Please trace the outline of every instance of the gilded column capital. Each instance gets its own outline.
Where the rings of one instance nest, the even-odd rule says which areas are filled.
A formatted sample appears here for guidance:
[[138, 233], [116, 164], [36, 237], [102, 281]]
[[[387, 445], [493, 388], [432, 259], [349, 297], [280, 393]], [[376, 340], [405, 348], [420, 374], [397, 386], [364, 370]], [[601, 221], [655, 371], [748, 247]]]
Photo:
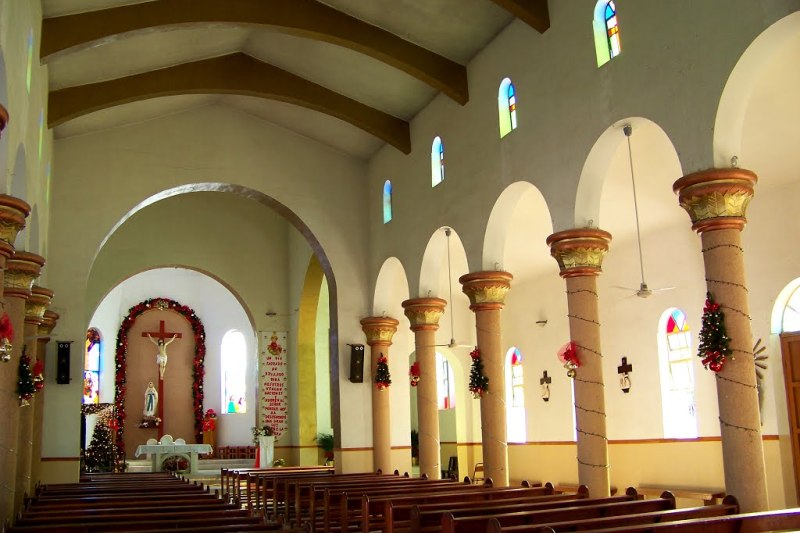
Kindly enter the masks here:
[[410, 328], [412, 331], [431, 330], [436, 331], [438, 327], [439, 318], [443, 315], [447, 302], [445, 299], [431, 297], [410, 299], [402, 302], [404, 312], [410, 323]]
[[[25, 227], [25, 221], [31, 210], [30, 205], [21, 199], [4, 194], [0, 194], [0, 240], [3, 241], [13, 249], [14, 242], [19, 231]], [[6, 253], [7, 245], [0, 247], [0, 254], [8, 258], [11, 254]]]
[[32, 323], [37, 325], [41, 324], [44, 319], [44, 314], [47, 308], [50, 304], [54, 295], [52, 290], [37, 286], [32, 286], [31, 295], [25, 304], [25, 323]]
[[564, 278], [587, 276], [597, 276], [602, 270], [602, 261], [608, 250], [611, 239], [611, 234], [603, 230], [592, 228], [576, 228], [555, 233], [549, 236], [546, 241], [551, 249], [551, 254], [558, 263], [560, 270], [560, 276]]
[[707, 231], [726, 229], [736, 229], [741, 231], [746, 223], [746, 209], [754, 194], [754, 186], [757, 181], [757, 175], [750, 170], [735, 168], [714, 168], [689, 174], [677, 180], [673, 185], [673, 190], [679, 197], [679, 203], [688, 213], [692, 222], [692, 229], [700, 233]]
[[481, 271], [463, 275], [458, 279], [462, 286], [462, 290], [468, 297], [470, 301], [470, 310], [477, 311], [499, 309], [503, 309], [505, 297], [510, 288], [510, 283], [513, 278], [512, 274], [502, 271]]
[[27, 300], [31, 295], [31, 291], [34, 281], [41, 274], [41, 269], [45, 263], [45, 259], [41, 256], [29, 252], [21, 251], [16, 251], [13, 257], [7, 261], [6, 271], [4, 278], [4, 295], [7, 296], [23, 298]]
[[59, 317], [58, 313], [49, 310], [45, 310], [43, 316], [41, 324], [39, 324], [37, 333], [42, 340], [49, 340], [48, 336], [49, 336], [52, 331], [55, 327]]
[[399, 322], [398, 320], [390, 317], [367, 317], [359, 321], [367, 338], [367, 343], [371, 346], [391, 346], [393, 335], [396, 333]]

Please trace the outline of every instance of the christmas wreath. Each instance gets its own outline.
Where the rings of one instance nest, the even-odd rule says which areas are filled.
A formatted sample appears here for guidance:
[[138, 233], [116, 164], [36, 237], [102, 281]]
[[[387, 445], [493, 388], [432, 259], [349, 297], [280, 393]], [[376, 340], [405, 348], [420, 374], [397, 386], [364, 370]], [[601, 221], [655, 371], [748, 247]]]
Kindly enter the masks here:
[[475, 346], [475, 349], [469, 353], [472, 360], [472, 364], [470, 372], [470, 382], [469, 389], [475, 399], [482, 397], [483, 394], [488, 391], [489, 378], [484, 375], [483, 370], [483, 365], [479, 348]]
[[199, 318], [192, 309], [173, 300], [165, 298], [155, 298], [146, 300], [130, 308], [128, 314], [123, 320], [117, 337], [115, 357], [116, 374], [115, 379], [115, 396], [116, 418], [119, 429], [117, 433], [117, 446], [120, 451], [124, 451], [124, 422], [126, 415], [124, 406], [126, 390], [126, 379], [128, 340], [128, 332], [139, 316], [150, 310], [172, 310], [182, 315], [191, 324], [195, 343], [195, 350], [193, 362], [193, 384], [192, 388], [195, 435], [196, 442], [200, 442], [202, 438], [203, 404], [204, 396], [203, 387], [205, 347], [205, 333], [203, 325]]
[[410, 383], [411, 387], [417, 387], [420, 380], [420, 371], [419, 362], [415, 361], [410, 367], [409, 372], [410, 379]]
[[573, 378], [576, 376], [576, 369], [581, 366], [578, 356], [576, 343], [573, 341], [569, 341], [558, 351], [558, 358], [566, 369], [568, 377]]
[[376, 371], [375, 383], [378, 390], [385, 390], [392, 384], [387, 358], [382, 354], [379, 355]]
[[724, 315], [720, 308], [720, 304], [716, 303], [710, 292], [708, 292], [702, 319], [702, 325], [699, 337], [698, 355], [701, 359], [704, 367], [715, 372], [720, 372], [723, 368], [727, 357], [731, 355], [732, 351], [729, 346], [729, 340], [724, 323]]

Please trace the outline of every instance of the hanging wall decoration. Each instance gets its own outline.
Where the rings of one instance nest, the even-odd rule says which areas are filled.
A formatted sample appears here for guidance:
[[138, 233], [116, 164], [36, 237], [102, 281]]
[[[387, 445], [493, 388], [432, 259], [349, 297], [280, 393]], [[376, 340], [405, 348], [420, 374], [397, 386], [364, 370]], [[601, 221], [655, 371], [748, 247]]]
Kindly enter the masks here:
[[0, 317], [0, 361], [5, 362], [9, 362], [12, 354], [12, 344], [14, 335], [13, 326], [7, 313], [3, 313], [2, 317]]
[[470, 382], [469, 389], [475, 399], [481, 398], [483, 394], [488, 391], [489, 378], [484, 375], [483, 370], [483, 365], [479, 348], [475, 346], [475, 349], [469, 353], [472, 360], [472, 364], [470, 372]]
[[22, 355], [21, 353], [18, 369], [18, 379], [17, 390], [20, 406], [28, 406], [30, 403], [36, 390], [33, 376], [30, 364], [30, 359], [26, 352], [26, 348], [23, 344]]
[[43, 390], [44, 386], [44, 375], [43, 377], [44, 365], [42, 359], [38, 359], [34, 364], [32, 369], [34, 385], [37, 392]]
[[567, 376], [573, 379], [576, 375], [576, 369], [581, 366], [578, 356], [576, 343], [573, 341], [568, 341], [558, 352], [558, 358], [567, 370]]
[[410, 383], [411, 387], [417, 387], [419, 383], [420, 379], [420, 371], [419, 364], [416, 360], [410, 367], [409, 372], [410, 379]]
[[385, 390], [392, 384], [387, 358], [382, 354], [379, 355], [376, 371], [375, 383], [378, 390]]
[[270, 332], [260, 331], [261, 349], [258, 363], [259, 375], [259, 408], [257, 418], [261, 427], [270, 427], [276, 440], [288, 430], [288, 387], [287, 382], [288, 362], [288, 333], [275, 331]]
[[128, 333], [138, 317], [150, 310], [171, 310], [180, 314], [190, 323], [194, 337], [195, 347], [193, 363], [193, 379], [192, 390], [195, 436], [196, 442], [202, 442], [203, 399], [204, 401], [203, 380], [205, 374], [204, 361], [206, 352], [204, 327], [200, 319], [192, 309], [173, 300], [165, 298], [155, 298], [146, 300], [130, 308], [128, 314], [122, 321], [117, 338], [115, 356], [115, 414], [116, 424], [119, 428], [116, 435], [117, 448], [124, 453], [124, 435], [126, 380], [128, 341]]
[[730, 339], [727, 334], [724, 322], [724, 315], [719, 305], [708, 291], [702, 318], [702, 325], [699, 337], [698, 355], [701, 359], [704, 367], [715, 372], [720, 372], [723, 368], [727, 358], [733, 353], [729, 346]]

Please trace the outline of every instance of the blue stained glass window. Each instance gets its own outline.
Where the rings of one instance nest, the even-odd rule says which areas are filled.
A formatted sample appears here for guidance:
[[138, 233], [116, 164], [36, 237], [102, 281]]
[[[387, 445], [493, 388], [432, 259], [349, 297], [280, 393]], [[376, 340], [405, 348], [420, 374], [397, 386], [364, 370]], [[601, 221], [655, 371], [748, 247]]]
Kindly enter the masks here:
[[444, 159], [444, 150], [441, 138], [437, 136], [432, 143], [431, 160], [432, 176], [432, 187], [437, 185], [443, 181], [445, 176]]
[[390, 180], [386, 180], [384, 184], [383, 191], [383, 220], [384, 224], [385, 224], [391, 221], [393, 217], [392, 208], [392, 185]]
[[516, 100], [515, 87], [509, 78], [504, 78], [500, 84], [498, 95], [498, 109], [500, 132], [501, 139], [517, 127]]

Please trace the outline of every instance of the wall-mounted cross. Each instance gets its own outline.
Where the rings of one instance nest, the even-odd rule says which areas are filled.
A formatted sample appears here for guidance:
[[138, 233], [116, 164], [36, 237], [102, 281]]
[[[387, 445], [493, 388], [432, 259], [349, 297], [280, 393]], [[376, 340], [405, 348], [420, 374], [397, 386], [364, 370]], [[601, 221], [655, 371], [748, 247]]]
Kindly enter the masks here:
[[[161, 423], [158, 427], [158, 438], [160, 439], [164, 433], [164, 407], [166, 400], [164, 392], [164, 383], [163, 376], [159, 373], [158, 386], [158, 396], [159, 400], [157, 408], [158, 410], [158, 416], [161, 420]], [[165, 323], [162, 319], [159, 323], [159, 331], [142, 332], [142, 337], [156, 338], [164, 342], [168, 339], [181, 338], [183, 334], [176, 332], [167, 332], [165, 329]], [[163, 347], [164, 354], [166, 354], [166, 346]], [[166, 357], [164, 359], [166, 362]]]
[[547, 371], [545, 370], [541, 379], [540, 380], [540, 385], [548, 384], [549, 385], [552, 381], [552, 380], [548, 375]]
[[621, 374], [630, 373], [633, 369], [632, 365], [627, 362], [627, 357], [622, 357], [621, 361], [621, 365], [618, 368], [618, 373]]
[[165, 329], [165, 322], [161, 319], [159, 327], [159, 331], [152, 332], [142, 332], [141, 337], [154, 337], [160, 339], [164, 341], [168, 338], [182, 338], [182, 334], [177, 332], [167, 332]]

